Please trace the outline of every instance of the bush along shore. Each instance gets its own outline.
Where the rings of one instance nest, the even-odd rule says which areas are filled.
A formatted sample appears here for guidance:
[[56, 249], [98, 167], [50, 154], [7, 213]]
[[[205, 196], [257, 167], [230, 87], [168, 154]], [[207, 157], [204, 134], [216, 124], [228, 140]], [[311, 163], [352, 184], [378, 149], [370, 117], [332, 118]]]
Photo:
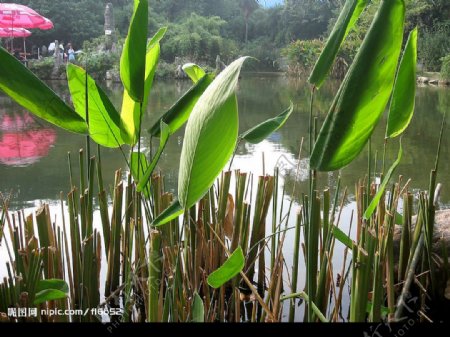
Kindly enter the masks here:
[[[294, 108], [292, 104], [279, 114], [239, 134], [238, 129], [239, 112], [236, 91], [243, 63], [253, 61], [248, 57], [237, 58], [218, 74], [212, 73], [193, 63], [182, 66], [193, 85], [149, 130], [142, 130], [142, 119], [156, 72], [163, 39], [168, 28], [162, 27], [150, 39], [143, 33], [149, 25], [148, 0], [135, 0], [134, 13], [121, 51], [119, 73], [124, 88], [121, 112], [117, 111], [101, 87], [83, 67], [68, 63], [66, 71], [73, 107], [68, 105], [45, 84], [6, 51], [0, 48], [0, 89], [32, 113], [59, 127], [86, 137], [86, 147], [75, 157], [68, 155], [68, 172], [71, 190], [61, 197], [61, 219], [54, 221], [48, 205], [38, 208], [34, 216], [8, 210], [9, 198], [0, 195], [0, 243], [6, 245], [8, 254], [0, 257], [8, 272], [0, 283], [0, 320], [16, 322], [203, 322], [276, 322], [280, 320], [314, 322], [398, 322], [439, 321], [448, 308], [448, 250], [444, 239], [436, 245], [435, 234], [436, 195], [442, 140], [446, 128], [444, 115], [433, 169], [429, 174], [429, 189], [413, 195], [408, 178], [394, 174], [403, 154], [401, 136], [411, 121], [415, 102], [418, 29], [405, 30], [405, 0], [381, 0], [371, 25], [343, 80], [322, 126], [315, 111], [314, 97], [329, 75], [342, 44], [366, 5], [365, 1], [347, 0], [333, 29], [308, 78], [311, 88], [308, 134], [298, 136], [302, 145], [297, 160], [306, 152], [309, 159], [308, 186], [302, 191], [297, 183], [280, 188], [278, 170], [257, 177], [232, 166], [237, 144], [244, 142], [257, 144], [288, 122]], [[328, 188], [318, 189], [327, 172], [341, 170], [359, 156], [368, 147], [368, 166], [354, 186], [356, 211], [345, 225], [340, 216], [350, 190], [337, 184]], [[181, 155], [177, 192], [166, 192], [163, 174], [156, 169], [169, 138], [186, 123]], [[124, 175], [118, 170], [111, 190], [104, 186], [101, 159], [102, 147], [116, 148], [123, 156], [128, 168]], [[369, 140], [387, 106], [389, 114], [381, 163]], [[141, 143], [143, 131], [150, 133], [157, 149], [148, 154]], [[286, 235], [294, 232], [291, 267], [286, 265]], [[52, 309], [76, 309], [72, 315], [60, 316], [49, 314]], [[339, 246], [344, 250], [343, 258], [337, 266], [332, 261]], [[399, 150], [396, 158], [387, 158], [386, 149], [389, 145]], [[279, 202], [279, 193], [298, 196], [287, 203]], [[25, 309], [27, 318], [14, 314]], [[74, 176], [75, 165], [79, 166], [80, 176]]]

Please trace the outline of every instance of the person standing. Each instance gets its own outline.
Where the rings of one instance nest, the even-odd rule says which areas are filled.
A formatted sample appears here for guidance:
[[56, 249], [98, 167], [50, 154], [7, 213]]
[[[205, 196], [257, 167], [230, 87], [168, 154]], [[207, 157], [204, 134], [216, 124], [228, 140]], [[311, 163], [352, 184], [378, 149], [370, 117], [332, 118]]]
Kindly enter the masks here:
[[75, 52], [71, 44], [68, 44], [68, 52], [67, 50], [68, 56], [68, 61], [72, 63], [74, 63], [76, 59], [75, 56]]

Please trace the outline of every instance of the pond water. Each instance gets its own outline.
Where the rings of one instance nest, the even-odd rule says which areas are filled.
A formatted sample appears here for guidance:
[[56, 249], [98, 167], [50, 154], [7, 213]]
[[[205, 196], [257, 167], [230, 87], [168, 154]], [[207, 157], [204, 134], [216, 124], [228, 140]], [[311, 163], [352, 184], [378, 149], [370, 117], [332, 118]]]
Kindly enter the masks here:
[[[11, 194], [11, 210], [26, 209], [30, 211], [44, 201], [54, 206], [58, 205], [61, 190], [65, 195], [69, 190], [69, 183], [67, 153], [71, 154], [75, 175], [79, 149], [85, 146], [86, 137], [66, 132], [34, 117], [5, 96], [0, 94], [0, 192], [6, 195]], [[277, 115], [293, 102], [295, 109], [285, 126], [258, 145], [239, 144], [232, 168], [258, 175], [265, 173], [272, 174], [275, 167], [279, 168], [281, 179], [280, 189], [286, 184], [286, 200], [290, 201], [302, 136], [305, 140], [301, 155], [296, 195], [307, 191], [307, 137], [310, 95], [309, 87], [304, 81], [291, 79], [277, 74], [254, 74], [244, 73], [239, 83], [238, 94], [240, 121], [240, 132], [244, 131], [264, 120]], [[404, 182], [411, 177], [410, 190], [428, 189], [429, 172], [433, 168], [443, 114], [450, 106], [450, 90], [446, 88], [418, 87], [416, 97], [416, 111], [411, 124], [402, 140], [404, 154], [396, 173], [403, 175]], [[143, 121], [142, 142], [145, 150], [149, 151], [150, 139], [147, 129], [191, 86], [188, 81], [165, 80], [156, 82], [151, 95], [150, 104]], [[367, 149], [356, 160], [340, 172], [321, 174], [319, 178], [320, 186], [334, 188], [340, 173], [342, 186], [348, 186], [348, 198], [341, 220], [343, 230], [348, 227], [351, 212], [355, 207], [353, 200], [354, 184], [367, 173]], [[179, 160], [183, 139], [184, 130], [180, 130], [171, 138], [159, 163], [159, 167], [165, 178], [166, 189], [176, 194]], [[443, 183], [440, 202], [442, 207], [450, 204], [450, 138], [445, 132], [442, 145], [438, 181]], [[119, 150], [102, 148], [103, 176], [107, 185], [113, 185], [114, 171], [121, 168], [126, 172], [126, 164]], [[323, 121], [339, 84], [332, 82], [326, 84], [316, 94], [314, 107], [319, 123]], [[377, 152], [376, 171], [381, 170], [386, 116], [384, 116], [372, 137], [372, 156]], [[122, 86], [108, 83], [102, 86], [116, 106], [121, 107]], [[292, 265], [293, 231], [289, 232], [284, 248], [287, 267]], [[386, 155], [387, 167], [394, 161], [398, 150], [398, 139], [389, 142]], [[48, 84], [66, 100], [70, 100], [66, 83], [54, 81]], [[335, 251], [333, 262], [340, 271], [342, 263], [342, 249]], [[299, 288], [304, 282], [304, 274], [300, 273]], [[4, 264], [0, 263], [0, 277], [4, 271]], [[123, 148], [127, 155], [131, 149]], [[0, 261], [3, 254], [0, 246]], [[56, 214], [58, 208], [52, 207]], [[266, 222], [271, 225], [271, 218]]]

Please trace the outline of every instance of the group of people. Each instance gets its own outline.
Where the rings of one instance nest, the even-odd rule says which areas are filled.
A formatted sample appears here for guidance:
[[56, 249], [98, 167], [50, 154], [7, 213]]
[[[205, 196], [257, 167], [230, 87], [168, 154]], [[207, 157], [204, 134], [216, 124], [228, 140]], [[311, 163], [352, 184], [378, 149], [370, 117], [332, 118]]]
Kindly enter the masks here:
[[[58, 47], [59, 51], [58, 55], [63, 58], [64, 62], [68, 62], [67, 61], [72, 63], [76, 61], [76, 57], [75, 52], [71, 43], [68, 43], [65, 48], [63, 43], [60, 43]], [[56, 56], [56, 47], [55, 42], [53, 42], [49, 44], [48, 50], [49, 55], [52, 55]], [[44, 53], [44, 47], [41, 49], [44, 55], [46, 51], [47, 53], [46, 49]]]

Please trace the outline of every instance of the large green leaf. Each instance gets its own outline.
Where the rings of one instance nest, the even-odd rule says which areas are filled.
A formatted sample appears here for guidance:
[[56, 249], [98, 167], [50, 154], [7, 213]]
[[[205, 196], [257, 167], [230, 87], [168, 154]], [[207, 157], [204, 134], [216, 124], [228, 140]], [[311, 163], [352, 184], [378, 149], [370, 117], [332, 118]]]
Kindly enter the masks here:
[[69, 291], [69, 287], [65, 281], [60, 279], [49, 279], [43, 280], [38, 281], [36, 288], [36, 292], [33, 304], [37, 305], [48, 301], [61, 299], [66, 297]]
[[177, 199], [172, 202], [172, 204], [153, 220], [152, 225], [153, 226], [160, 226], [165, 224], [175, 219], [179, 216], [183, 214], [184, 210], [180, 203], [178, 199]]
[[[141, 104], [133, 100], [126, 90], [124, 90], [121, 114], [122, 124], [122, 136], [128, 144], [133, 145], [137, 143], [138, 133], [142, 121], [141, 110]], [[149, 96], [160, 55], [160, 46], [159, 42], [163, 38], [167, 28], [163, 27], [155, 34], [148, 44], [145, 65], [145, 74], [144, 93], [142, 107], [142, 113], [146, 110], [148, 103]]]
[[375, 210], [381, 198], [384, 194], [385, 189], [393, 174], [396, 168], [399, 164], [401, 160], [402, 156], [402, 146], [400, 141], [400, 145], [398, 155], [396, 160], [392, 165], [383, 179], [383, 181], [380, 186], [377, 193], [371, 201], [363, 216], [364, 219], [367, 220], [369, 219]]
[[130, 97], [137, 102], [143, 102], [146, 54], [148, 17], [148, 0], [134, 0], [134, 10], [120, 60], [120, 76], [123, 84]]
[[322, 85], [332, 66], [341, 45], [347, 35], [355, 24], [361, 13], [367, 4], [367, 0], [347, 0], [339, 16], [323, 50], [315, 65], [313, 70], [309, 78], [309, 82], [318, 88]]
[[402, 43], [405, 8], [404, 0], [383, 0], [359, 51], [336, 96], [320, 132], [311, 155], [311, 167], [320, 171], [329, 171], [339, 169], [351, 162], [361, 152], [372, 133], [384, 110], [391, 94]]
[[138, 191], [142, 191], [148, 183], [149, 180], [158, 162], [170, 136], [171, 131], [168, 125], [161, 121], [161, 133], [159, 149], [153, 158], [150, 164], [146, 169], [143, 175], [138, 180], [139, 182], [137, 188]]
[[84, 120], [70, 107], [51, 89], [15, 58], [4, 49], [0, 47], [0, 89], [26, 109], [35, 115], [55, 125], [72, 132], [79, 133], [87, 133], [87, 126]]
[[290, 116], [293, 110], [293, 103], [291, 102], [290, 106], [284, 111], [279, 115], [273, 118], [267, 120], [259, 124], [247, 131], [241, 134], [239, 138], [243, 139], [253, 144], [257, 144], [265, 139], [271, 134], [283, 126], [287, 120]]
[[[100, 88], [92, 77], [87, 75], [88, 87], [88, 101], [89, 113], [88, 118], [89, 130], [89, 134], [94, 141], [103, 146], [114, 148], [118, 147], [124, 143], [121, 136], [121, 123], [119, 114], [102, 89]], [[69, 63], [67, 67], [67, 75], [69, 88], [74, 106], [76, 111], [83, 119], [87, 120], [86, 115], [86, 71], [80, 67], [73, 64]]]
[[203, 323], [204, 321], [204, 306], [203, 301], [197, 292], [196, 294], [195, 292], [194, 296], [192, 313], [193, 313], [192, 321], [198, 323]]
[[214, 74], [207, 74], [192, 87], [152, 126], [152, 127], [149, 131], [152, 136], [159, 137], [161, 121], [169, 125], [172, 133], [174, 133], [186, 123], [193, 109], [200, 97], [208, 87], [214, 80]]
[[244, 267], [245, 261], [244, 255], [241, 247], [238, 247], [233, 253], [225, 262], [223, 265], [213, 272], [208, 276], [207, 281], [210, 286], [217, 289], [241, 272]]
[[200, 79], [204, 77], [206, 73], [205, 72], [201, 67], [193, 63], [188, 63], [184, 65], [183, 65], [182, 69], [189, 77], [194, 83], [197, 83]]
[[415, 100], [416, 82], [417, 45], [417, 28], [416, 28], [410, 32], [406, 46], [400, 64], [395, 83], [392, 96], [386, 132], [386, 137], [391, 138], [398, 136], [407, 128], [412, 118], [414, 111]]
[[243, 64], [247, 57], [241, 57], [232, 63], [218, 75], [205, 91], [196, 104], [187, 123], [180, 161], [180, 166], [178, 182], [179, 203], [186, 209], [191, 207], [206, 193], [233, 153], [237, 141], [238, 131], [238, 111], [235, 91], [240, 71]]

